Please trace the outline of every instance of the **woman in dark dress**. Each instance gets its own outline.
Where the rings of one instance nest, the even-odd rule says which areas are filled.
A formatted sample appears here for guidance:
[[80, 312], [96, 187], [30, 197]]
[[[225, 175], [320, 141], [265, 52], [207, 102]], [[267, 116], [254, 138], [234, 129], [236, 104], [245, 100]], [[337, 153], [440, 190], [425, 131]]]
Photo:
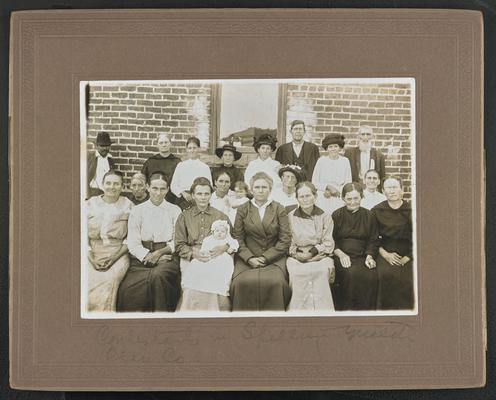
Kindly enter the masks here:
[[286, 267], [286, 260], [291, 241], [291, 231], [287, 214], [283, 206], [269, 198], [273, 182], [271, 178], [264, 172], [257, 172], [251, 179], [251, 188], [254, 198], [241, 206], [237, 209], [233, 237], [239, 241], [239, 249], [235, 259], [235, 265], [230, 293], [233, 311], [252, 311], [275, 310], [284, 311], [289, 303], [291, 292], [288, 282], [288, 273]]
[[377, 292], [377, 275], [375, 258], [378, 250], [378, 235], [376, 222], [371, 213], [364, 208], [360, 207], [360, 203], [363, 197], [363, 190], [361, 185], [357, 183], [348, 183], [343, 186], [342, 196], [345, 206], [340, 208], [333, 213], [334, 228], [333, 235], [335, 241], [336, 275], [335, 283], [333, 287], [333, 294], [336, 310], [374, 310], [376, 306]]
[[242, 169], [235, 166], [234, 162], [239, 160], [243, 154], [238, 151], [234, 145], [230, 144], [226, 144], [222, 147], [217, 148], [215, 152], [217, 156], [221, 159], [222, 163], [211, 167], [212, 176], [214, 181], [215, 182], [220, 174], [225, 173], [229, 174], [230, 180], [230, 190], [234, 190], [235, 183], [239, 181], [244, 181], [244, 174]]
[[414, 305], [413, 276], [413, 261], [412, 249], [413, 245], [411, 208], [409, 203], [403, 200], [403, 192], [401, 178], [394, 176], [384, 179], [383, 190], [387, 200], [375, 206], [372, 211], [377, 223], [380, 240], [379, 255], [377, 259], [377, 268], [379, 281], [378, 304], [378, 309], [388, 310], [405, 309], [413, 309]]

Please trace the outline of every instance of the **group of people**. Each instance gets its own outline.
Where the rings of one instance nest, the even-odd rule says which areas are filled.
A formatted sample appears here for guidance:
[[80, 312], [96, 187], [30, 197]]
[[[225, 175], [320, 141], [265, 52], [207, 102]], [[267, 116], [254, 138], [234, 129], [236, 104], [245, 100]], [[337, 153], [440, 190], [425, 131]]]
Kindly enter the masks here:
[[95, 152], [88, 155], [88, 190], [87, 211], [89, 244], [88, 261], [88, 311], [200, 311], [379, 310], [414, 309], [412, 237], [412, 218], [409, 203], [403, 199], [402, 180], [396, 176], [386, 177], [384, 155], [372, 147], [373, 133], [369, 126], [359, 127], [359, 147], [344, 149], [344, 137], [340, 134], [330, 134], [323, 139], [322, 146], [326, 153], [322, 157], [316, 145], [304, 140], [305, 126], [304, 121], [296, 120], [291, 123], [292, 142], [276, 147], [276, 139], [266, 134], [254, 139], [254, 148], [259, 157], [249, 163], [245, 172], [233, 164], [243, 156], [231, 143], [215, 150], [222, 163], [210, 168], [199, 159], [200, 143], [196, 137], [188, 138], [186, 146], [186, 160], [182, 161], [171, 153], [171, 142], [167, 134], [157, 137], [158, 153], [144, 162], [141, 172], [131, 177], [129, 196], [123, 196], [124, 182], [110, 155], [111, 137], [105, 132], [98, 133]]

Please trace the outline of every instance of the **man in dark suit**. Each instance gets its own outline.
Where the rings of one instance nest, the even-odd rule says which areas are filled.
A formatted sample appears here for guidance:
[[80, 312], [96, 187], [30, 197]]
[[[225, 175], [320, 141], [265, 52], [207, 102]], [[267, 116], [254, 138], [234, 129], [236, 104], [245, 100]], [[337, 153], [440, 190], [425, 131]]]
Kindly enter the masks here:
[[378, 172], [381, 183], [385, 177], [386, 172], [385, 167], [385, 157], [380, 150], [372, 147], [374, 136], [371, 126], [359, 126], [358, 135], [358, 147], [347, 148], [345, 151], [345, 155], [350, 161], [353, 182], [363, 182], [363, 177], [368, 170], [375, 170]]
[[292, 137], [292, 141], [282, 145], [276, 151], [275, 159], [283, 165], [296, 165], [302, 168], [303, 170], [302, 176], [306, 178], [306, 180], [311, 181], [314, 168], [317, 161], [320, 156], [319, 148], [315, 144], [308, 142], [303, 139], [305, 134], [305, 123], [299, 119], [292, 121], [290, 130]]
[[110, 152], [110, 147], [112, 142], [108, 133], [106, 132], [99, 132], [97, 136], [95, 146], [97, 150], [88, 152], [87, 159], [87, 198], [98, 195], [103, 194], [103, 177], [110, 169], [114, 169], [115, 165]]

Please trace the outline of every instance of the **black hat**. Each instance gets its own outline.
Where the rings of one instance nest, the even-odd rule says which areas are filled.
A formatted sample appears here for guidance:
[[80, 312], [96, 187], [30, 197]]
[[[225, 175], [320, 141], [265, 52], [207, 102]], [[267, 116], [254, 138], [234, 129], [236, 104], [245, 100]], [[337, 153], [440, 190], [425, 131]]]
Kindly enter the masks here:
[[277, 138], [272, 137], [272, 135], [268, 134], [263, 134], [258, 137], [254, 136], [254, 142], [253, 146], [256, 152], [257, 150], [258, 152], [259, 147], [264, 144], [270, 145], [273, 152], [276, 148]]
[[110, 136], [107, 132], [99, 132], [96, 139], [96, 143], [97, 145], [110, 146], [112, 143]]
[[220, 159], [223, 155], [224, 151], [229, 150], [227, 151], [231, 151], [234, 155], [234, 158], [236, 161], [240, 159], [242, 155], [242, 153], [238, 151], [237, 151], [235, 146], [231, 144], [226, 144], [221, 147], [220, 147], [215, 150], [215, 153]]
[[303, 172], [302, 168], [296, 165], [285, 165], [280, 168], [278, 172], [280, 178], [281, 177], [282, 179], [282, 174], [285, 172], [290, 172], [294, 174], [298, 183], [303, 180], [303, 175], [302, 177]]
[[336, 133], [331, 133], [324, 138], [322, 142], [322, 146], [324, 150], [327, 150], [327, 147], [332, 144], [336, 144], [340, 147], [343, 148], [345, 143], [344, 135]]

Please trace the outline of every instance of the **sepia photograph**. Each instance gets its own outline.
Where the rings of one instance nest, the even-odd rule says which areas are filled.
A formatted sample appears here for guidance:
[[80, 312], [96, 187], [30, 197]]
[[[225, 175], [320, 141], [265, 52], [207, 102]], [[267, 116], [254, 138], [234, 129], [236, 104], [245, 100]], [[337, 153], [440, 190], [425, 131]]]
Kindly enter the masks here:
[[81, 187], [81, 318], [170, 318], [193, 317], [314, 316], [330, 317], [351, 316], [414, 315], [418, 312], [415, 167], [415, 79], [407, 78], [190, 80], [144, 81], [80, 81]]

